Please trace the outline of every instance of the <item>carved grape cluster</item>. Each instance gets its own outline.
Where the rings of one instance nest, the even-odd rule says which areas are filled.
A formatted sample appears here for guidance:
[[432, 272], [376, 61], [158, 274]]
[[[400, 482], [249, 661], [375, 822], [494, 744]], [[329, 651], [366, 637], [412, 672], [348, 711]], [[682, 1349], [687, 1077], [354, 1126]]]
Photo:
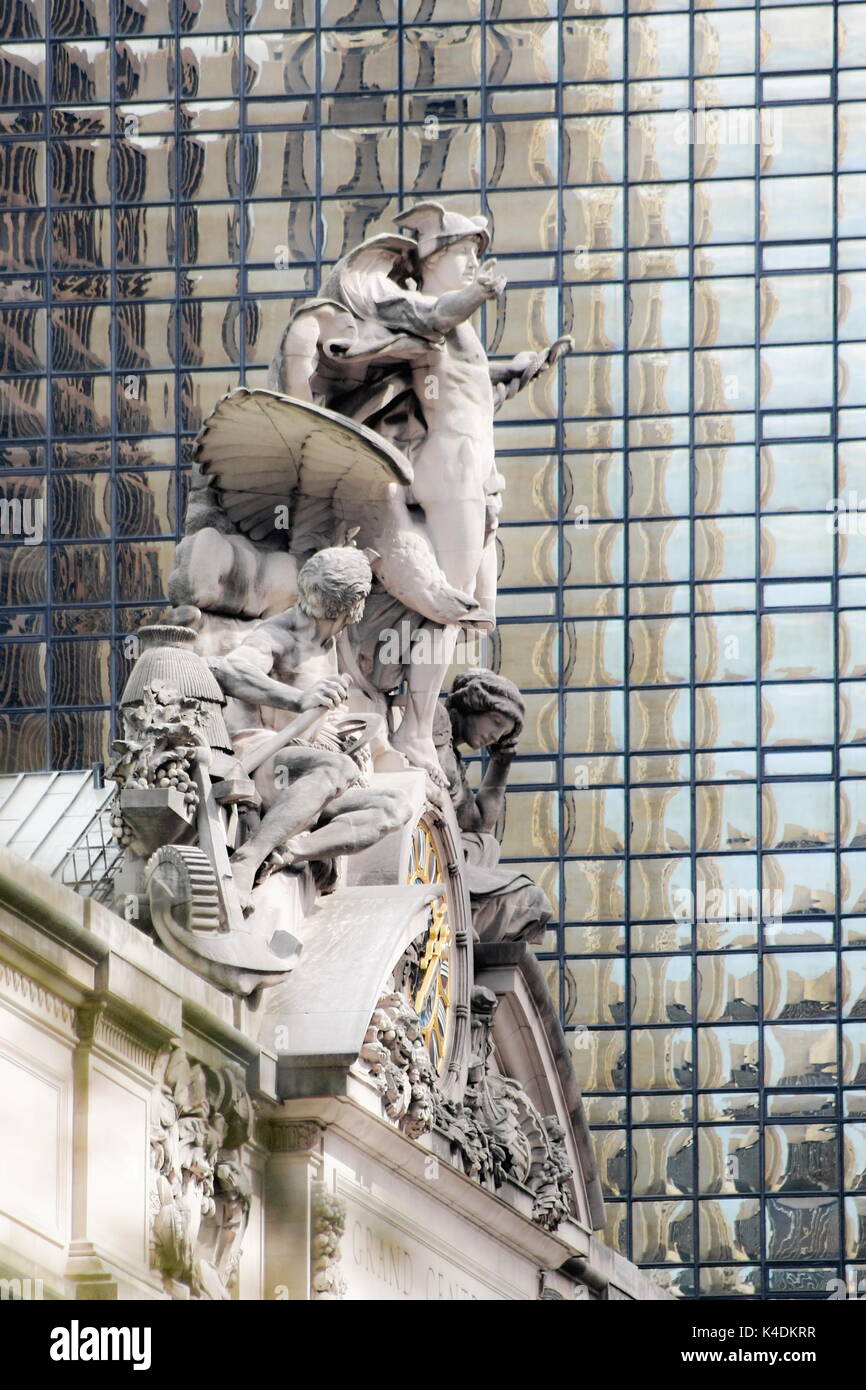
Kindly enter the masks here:
[[110, 822], [112, 834], [116, 842], [123, 848], [129, 847], [134, 837], [132, 829], [125, 820], [116, 802], [110, 814]]
[[173, 787], [182, 794], [188, 811], [193, 813], [198, 805], [199, 797], [198, 792], [189, 776], [186, 764], [178, 759], [164, 764], [154, 782], [155, 786], [164, 788]]

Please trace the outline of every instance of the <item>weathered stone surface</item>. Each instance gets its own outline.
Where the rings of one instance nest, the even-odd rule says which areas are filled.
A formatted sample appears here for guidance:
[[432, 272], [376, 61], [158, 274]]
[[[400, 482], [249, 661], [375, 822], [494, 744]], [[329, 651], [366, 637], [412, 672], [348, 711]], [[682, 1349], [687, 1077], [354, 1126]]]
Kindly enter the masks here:
[[243, 1238], [249, 1215], [251, 1192], [240, 1151], [250, 1135], [252, 1108], [241, 1076], [229, 1065], [216, 1071], [192, 1061], [180, 1048], [163, 1054], [157, 1068], [158, 1091], [151, 1135], [151, 1257], [171, 1298], [228, 1299], [237, 1276]]
[[[554, 1231], [532, 1219], [537, 1196], [504, 1172], [498, 1190], [491, 1179], [470, 1182], [438, 1127], [415, 1139], [385, 1114], [375, 1085], [355, 1079], [350, 1058], [343, 1058], [344, 1095], [280, 1101], [257, 1084], [268, 1056], [250, 1031], [256, 1014], [175, 962], [133, 925], [55, 885], [38, 868], [0, 856], [0, 1096], [5, 1112], [37, 1117], [3, 1142], [4, 1216], [0, 1228], [0, 1253], [8, 1270], [43, 1282], [46, 1296], [86, 1298], [221, 1298], [234, 1287], [241, 1298], [309, 1297], [411, 1301], [535, 1299], [543, 1270], [556, 1271], [555, 1288], [564, 1297], [647, 1298], [668, 1296], [590, 1235], [585, 1197]], [[519, 1062], [514, 1046], [531, 1032], [525, 1024], [508, 1036], [511, 1062]], [[494, 1033], [509, 996], [503, 996], [493, 1022]], [[346, 958], [342, 968], [350, 979], [357, 963]], [[40, 1146], [38, 1156], [27, 1150], [28, 1135]]]

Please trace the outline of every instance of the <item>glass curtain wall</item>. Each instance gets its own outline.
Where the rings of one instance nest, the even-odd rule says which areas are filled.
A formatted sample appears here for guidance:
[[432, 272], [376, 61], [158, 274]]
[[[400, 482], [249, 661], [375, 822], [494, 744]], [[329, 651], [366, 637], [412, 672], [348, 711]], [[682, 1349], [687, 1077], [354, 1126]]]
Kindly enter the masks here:
[[0, 20], [0, 634], [0, 742], [6, 772], [87, 766], [108, 756], [112, 703], [127, 671], [123, 637], [160, 612], [181, 517], [192, 439], [217, 397], [242, 381], [259, 386], [293, 302], [316, 291], [323, 269], [411, 201], [438, 196], [465, 213], [486, 212], [509, 294], [484, 315], [488, 351], [502, 358], [572, 332], [575, 355], [505, 406], [497, 429], [507, 492], [502, 531], [501, 627], [483, 657], [523, 687], [528, 718], [502, 828], [504, 857], [527, 866], [557, 903], [559, 921], [539, 948], [585, 1090], [609, 1207], [608, 1240], [683, 1296], [821, 1297], [866, 1278], [866, 57], [866, 3], [700, 4], [659, 0], [95, 0], [10, 0]]

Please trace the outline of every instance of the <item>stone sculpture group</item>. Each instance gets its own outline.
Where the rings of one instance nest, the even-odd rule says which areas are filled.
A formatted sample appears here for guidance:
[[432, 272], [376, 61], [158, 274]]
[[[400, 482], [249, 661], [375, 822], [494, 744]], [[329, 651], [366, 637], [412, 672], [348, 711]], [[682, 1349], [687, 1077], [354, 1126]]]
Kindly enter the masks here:
[[[477, 669], [460, 675], [443, 701], [442, 688], [461, 630], [492, 632], [496, 618], [496, 533], [503, 484], [492, 447], [494, 410], [558, 361], [570, 340], [491, 364], [471, 320], [482, 305], [501, 296], [506, 283], [493, 261], [480, 265], [489, 240], [486, 223], [427, 201], [401, 214], [396, 234], [375, 236], [338, 261], [315, 299], [301, 301], [277, 347], [269, 390], [240, 388], [219, 401], [198, 437], [183, 539], [178, 544], [165, 623], [138, 633], [138, 656], [121, 698], [123, 731], [110, 772], [118, 785], [113, 827], [124, 852], [115, 897], [146, 903], [145, 916], [165, 948], [216, 984], [254, 1004], [293, 969], [301, 947], [292, 925], [344, 879], [347, 860], [411, 826], [418, 805], [392, 774], [415, 768], [424, 776], [430, 816], [449, 814], [456, 824], [477, 940], [539, 940], [552, 908], [530, 878], [500, 866], [495, 831], [525, 710], [517, 688], [504, 675]], [[386, 1112], [416, 1134], [437, 1123], [448, 1132], [468, 1171], [495, 1182], [510, 1171], [534, 1189], [539, 1221], [554, 1225], [566, 1206], [557, 1124], [540, 1117], [513, 1081], [489, 1073], [487, 1040], [495, 1002], [472, 996], [473, 1050], [465, 1096], [429, 1099], [436, 1080], [420, 1053], [410, 1000], [386, 987], [360, 1058], [382, 1089]], [[160, 1143], [158, 1205], [165, 1226], [182, 1167]], [[203, 1277], [190, 1252], [160, 1235], [173, 1275], [197, 1288]], [[464, 750], [489, 754], [481, 784], [473, 791], [465, 773]], [[186, 1124], [179, 1080], [172, 1083], [167, 1127]], [[395, 661], [393, 632], [407, 630], [412, 640]], [[399, 1032], [406, 1057], [396, 1066], [391, 1045]]]
[[[486, 223], [428, 201], [399, 216], [399, 234], [375, 236], [338, 261], [316, 299], [301, 301], [279, 344], [273, 367], [274, 391], [238, 389], [219, 402], [200, 434], [185, 526], [169, 587], [168, 624], [139, 634], [143, 649], [121, 699], [126, 728], [112, 772], [123, 792], [116, 813], [118, 835], [129, 851], [119, 887], [126, 895], [143, 892], [164, 906], [186, 893], [184, 912], [159, 912], [168, 949], [216, 909], [224, 935], [246, 937], [247, 955], [215, 940], [203, 955], [220, 983], [247, 995], [286, 968], [285, 943], [244, 927], [265, 877], [309, 865], [318, 891], [335, 884], [338, 859], [368, 847], [406, 823], [413, 810], [399, 790], [372, 785], [371, 771], [411, 765], [427, 773], [431, 798], [451, 795], [464, 838], [477, 932], [486, 939], [540, 935], [551, 909], [530, 880], [498, 869], [495, 828], [523, 715], [522, 701], [511, 681], [486, 671], [462, 676], [443, 707], [441, 688], [461, 629], [495, 625], [496, 530], [502, 486], [493, 451], [493, 411], [555, 362], [570, 340], [491, 365], [470, 319], [485, 301], [501, 296], [506, 282], [492, 261], [478, 268], [489, 241]], [[407, 620], [412, 635], [429, 628], [431, 642], [412, 642], [402, 667], [383, 657], [389, 634]], [[482, 788], [470, 794], [459, 747], [491, 751]], [[192, 880], [207, 877], [206, 857], [223, 840], [208, 895], [197, 896]]]

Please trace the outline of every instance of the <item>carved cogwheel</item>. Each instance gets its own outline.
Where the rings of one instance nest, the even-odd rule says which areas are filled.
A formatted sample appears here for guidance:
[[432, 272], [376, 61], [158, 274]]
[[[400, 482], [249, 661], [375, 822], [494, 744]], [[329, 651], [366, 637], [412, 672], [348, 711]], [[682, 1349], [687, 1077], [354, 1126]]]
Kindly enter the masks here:
[[167, 845], [156, 850], [147, 863], [147, 878], [152, 911], [156, 906], [155, 897], [159, 897], [163, 903], [170, 902], [172, 915], [179, 926], [188, 931], [203, 932], [217, 932], [221, 930], [221, 912], [219, 888], [215, 872], [208, 858], [200, 848], [192, 846]]

